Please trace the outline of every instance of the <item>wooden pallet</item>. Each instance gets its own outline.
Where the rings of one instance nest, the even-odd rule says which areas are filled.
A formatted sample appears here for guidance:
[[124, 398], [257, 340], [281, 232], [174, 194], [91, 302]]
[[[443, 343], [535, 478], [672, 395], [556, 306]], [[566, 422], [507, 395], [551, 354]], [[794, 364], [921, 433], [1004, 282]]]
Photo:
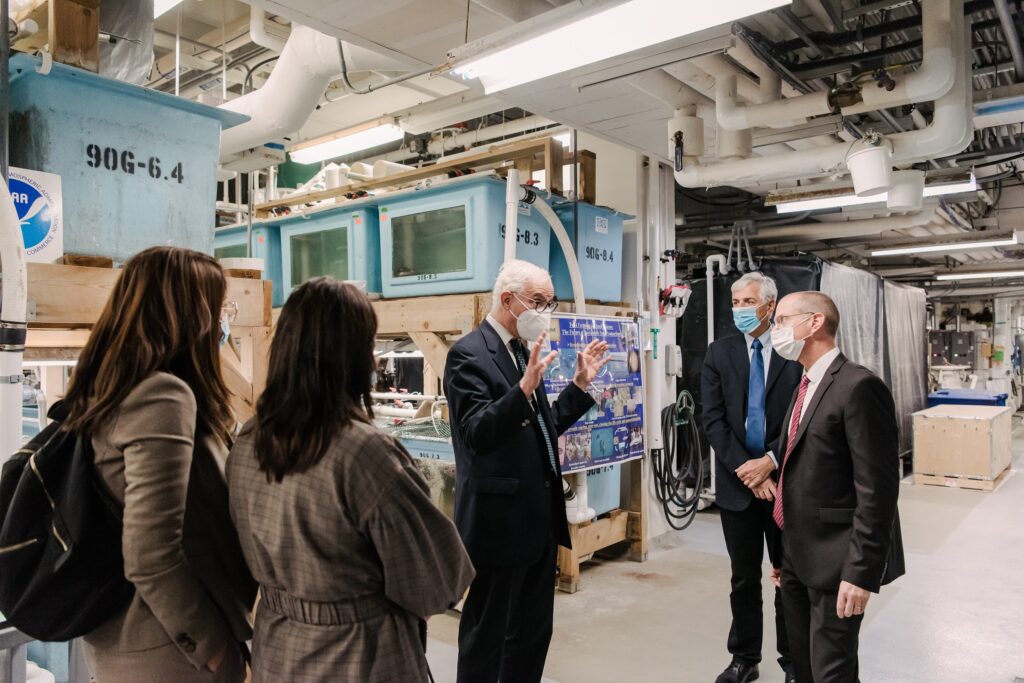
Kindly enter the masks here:
[[954, 475], [938, 475], [918, 473], [914, 473], [914, 483], [921, 485], [939, 486], [991, 492], [997, 489], [1005, 482], [1012, 470], [1008, 467], [994, 479], [986, 479], [966, 477]]
[[629, 540], [630, 536], [629, 529], [630, 514], [626, 510], [616, 509], [598, 519], [580, 524], [570, 524], [571, 549], [558, 547], [558, 589], [571, 594], [576, 592], [581, 588], [580, 559], [612, 545]]

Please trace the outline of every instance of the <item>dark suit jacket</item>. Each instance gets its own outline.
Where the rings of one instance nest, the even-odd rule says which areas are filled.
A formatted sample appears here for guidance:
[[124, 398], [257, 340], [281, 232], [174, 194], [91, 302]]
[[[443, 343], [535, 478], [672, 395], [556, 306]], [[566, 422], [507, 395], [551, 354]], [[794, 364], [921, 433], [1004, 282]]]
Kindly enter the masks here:
[[[747, 508], [753, 499], [753, 494], [734, 472], [747, 460], [764, 454], [750, 455], [745, 448], [745, 431], [750, 363], [744, 334], [718, 339], [708, 347], [701, 377], [702, 426], [715, 453], [716, 472], [716, 504], [727, 510], [741, 511]], [[766, 416], [765, 447], [778, 439], [783, 422], [784, 412], [801, 377], [802, 369], [799, 363], [786, 360], [773, 351], [769, 362], [765, 404]], [[782, 454], [776, 451], [775, 455], [781, 463]]]
[[[519, 387], [521, 376], [501, 338], [490, 324], [486, 322], [454, 345], [448, 355], [444, 378], [445, 394], [448, 400], [456, 465], [455, 522], [475, 567], [526, 566], [539, 560], [550, 535], [562, 546], [570, 547], [560, 472], [552, 474], [537, 415]], [[557, 448], [557, 436], [565, 432], [595, 403], [589, 395], [571, 383], [551, 406], [540, 387], [536, 401], [548, 427], [553, 445]]]
[[[831, 364], [806, 409], [795, 438], [795, 445], [783, 467], [783, 497], [785, 528], [781, 540], [798, 579], [808, 587], [823, 591], [836, 591], [843, 580], [874, 593], [903, 573], [903, 549], [898, 537], [897, 503], [900, 475], [897, 423], [893, 398], [886, 384], [868, 369], [849, 361], [841, 353]], [[782, 429], [777, 452], [785, 454], [788, 429]], [[784, 419], [787, 426], [795, 403], [795, 394]]]

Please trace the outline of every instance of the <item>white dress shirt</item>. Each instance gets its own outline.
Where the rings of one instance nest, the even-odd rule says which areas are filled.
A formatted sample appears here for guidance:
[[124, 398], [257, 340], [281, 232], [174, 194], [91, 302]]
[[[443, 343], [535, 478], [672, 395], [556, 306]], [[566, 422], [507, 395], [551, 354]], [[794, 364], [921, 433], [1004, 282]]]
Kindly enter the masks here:
[[[514, 336], [489, 313], [485, 320], [496, 330], [506, 349], [509, 353], [513, 361], [514, 366], [518, 369], [519, 365], [518, 361], [510, 345]], [[525, 344], [523, 348], [527, 348]]]
[[801, 409], [800, 420], [802, 422], [808, 408], [829, 367], [840, 354], [840, 350], [836, 347], [831, 350], [818, 359], [812, 367], [804, 373], [809, 382]]

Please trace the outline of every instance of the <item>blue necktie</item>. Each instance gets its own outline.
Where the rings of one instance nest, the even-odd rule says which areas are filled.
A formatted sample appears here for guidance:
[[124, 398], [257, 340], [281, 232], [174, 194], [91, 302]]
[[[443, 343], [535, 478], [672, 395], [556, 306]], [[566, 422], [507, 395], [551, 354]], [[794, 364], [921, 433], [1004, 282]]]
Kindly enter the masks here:
[[745, 445], [749, 454], [753, 457], [762, 457], [765, 453], [765, 392], [764, 361], [762, 355], [763, 345], [759, 339], [755, 339], [751, 345], [753, 352], [751, 356], [748, 386], [748, 402], [746, 424], [746, 434]]
[[[536, 413], [543, 436], [552, 472], [558, 473], [556, 456], [548, 429], [539, 405], [537, 405]], [[524, 349], [521, 344], [516, 340], [512, 340], [511, 344], [521, 374], [525, 374], [526, 364]]]

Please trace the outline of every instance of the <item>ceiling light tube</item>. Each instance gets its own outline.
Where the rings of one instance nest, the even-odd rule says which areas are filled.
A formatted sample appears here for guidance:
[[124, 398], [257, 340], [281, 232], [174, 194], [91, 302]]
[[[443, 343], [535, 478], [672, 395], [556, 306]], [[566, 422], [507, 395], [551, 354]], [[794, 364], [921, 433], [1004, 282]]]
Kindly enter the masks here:
[[937, 275], [936, 279], [941, 281], [964, 280], [987, 279], [1003, 278], [1024, 277], [1024, 270], [1018, 270], [1014, 271], [998, 271], [988, 272], [960, 273]]
[[[873, 204], [883, 204], [887, 202], [888, 193], [863, 197], [859, 197], [851, 192], [847, 194], [842, 194], [790, 201], [783, 200], [773, 205], [778, 213], [790, 213]], [[976, 179], [972, 173], [969, 179], [961, 182], [954, 183], [926, 185], [923, 192], [923, 197], [933, 197], [970, 192], [978, 190]]]
[[394, 118], [386, 117], [328, 135], [303, 142], [292, 148], [290, 155], [292, 161], [304, 164], [314, 163], [343, 156], [400, 140], [404, 137], [404, 132], [397, 124]]
[[1016, 235], [1009, 238], [990, 240], [921, 246], [895, 248], [872, 251], [871, 256], [887, 256], [924, 253], [949, 252], [957, 252], [974, 249], [991, 248], [1018, 245], [1018, 241]]
[[486, 94], [490, 94], [698, 32], [772, 9], [791, 4], [791, 0], [731, 0], [727, 2], [683, 2], [679, 0], [630, 0], [496, 51], [470, 58], [452, 69], [455, 73], [467, 79], [478, 78], [483, 83]]

